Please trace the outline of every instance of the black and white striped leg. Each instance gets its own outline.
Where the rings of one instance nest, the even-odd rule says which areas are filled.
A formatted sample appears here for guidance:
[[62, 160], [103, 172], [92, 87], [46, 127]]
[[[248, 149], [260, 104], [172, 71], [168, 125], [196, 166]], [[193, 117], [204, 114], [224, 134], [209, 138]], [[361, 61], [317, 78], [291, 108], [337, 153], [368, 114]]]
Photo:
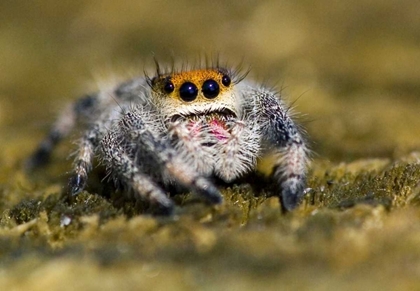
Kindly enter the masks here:
[[136, 164], [134, 159], [129, 155], [126, 152], [121, 144], [121, 138], [117, 133], [111, 132], [105, 136], [101, 142], [101, 147], [104, 154], [104, 161], [109, 169], [118, 174], [118, 178], [123, 180], [136, 194], [153, 204], [158, 205], [162, 214], [171, 214], [173, 210], [173, 203], [167, 196], [163, 190], [148, 176], [141, 172], [140, 168]]
[[62, 139], [66, 137], [73, 128], [76, 122], [76, 116], [73, 107], [67, 107], [62, 113], [46, 137], [41, 142], [36, 149], [25, 163], [26, 170], [31, 171], [42, 166], [46, 165], [49, 161], [52, 152], [56, 146]]
[[88, 136], [95, 132], [92, 130], [86, 133], [88, 134], [82, 138], [79, 143], [77, 152], [73, 164], [73, 169], [72, 174], [68, 182], [68, 194], [71, 196], [77, 195], [79, 193], [86, 187], [88, 175], [92, 168], [92, 161], [94, 156], [95, 148], [99, 142], [99, 138], [97, 137], [93, 140], [88, 138]]
[[297, 126], [287, 114], [288, 109], [283, 106], [275, 94], [265, 94], [262, 100], [263, 104], [263, 115], [265, 126], [267, 141], [271, 148], [276, 154], [277, 158], [274, 163], [274, 167], [273, 178], [280, 187], [279, 197], [282, 203], [282, 208], [287, 211], [290, 211], [297, 207], [303, 197], [306, 180], [306, 170], [308, 162], [306, 146]]
[[26, 162], [24, 167], [29, 171], [30, 171], [47, 164], [52, 152], [58, 143], [64, 138], [68, 136], [79, 120], [84, 115], [89, 115], [89, 113], [96, 104], [96, 96], [87, 95], [69, 106], [67, 106], [63, 112], [59, 116], [49, 133], [39, 145], [38, 147]]
[[126, 136], [129, 136], [130, 142], [139, 145], [137, 151], [143, 152], [147, 152], [156, 164], [156, 167], [160, 168], [162, 173], [162, 177], [169, 177], [175, 180], [185, 187], [191, 190], [204, 198], [209, 202], [215, 204], [222, 202], [222, 197], [218, 189], [206, 178], [199, 175], [194, 167], [189, 164], [180, 157], [167, 140], [155, 138], [151, 132], [147, 129], [140, 112], [135, 110], [126, 114], [120, 123], [121, 130], [124, 131]]

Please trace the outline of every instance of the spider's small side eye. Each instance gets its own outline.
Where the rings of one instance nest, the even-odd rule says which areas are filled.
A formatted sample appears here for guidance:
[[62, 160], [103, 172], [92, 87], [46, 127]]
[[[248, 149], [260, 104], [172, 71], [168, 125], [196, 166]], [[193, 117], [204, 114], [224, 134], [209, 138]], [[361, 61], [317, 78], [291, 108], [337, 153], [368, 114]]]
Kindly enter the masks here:
[[227, 87], [228, 86], [231, 84], [231, 78], [227, 75], [223, 75], [222, 80], [222, 84]]
[[211, 79], [209, 79], [204, 82], [202, 86], [202, 91], [205, 97], [211, 99], [212, 99], [218, 96], [220, 89], [219, 90], [219, 85], [215, 80]]
[[167, 80], [165, 83], [163, 88], [166, 93], [168, 93], [168, 94], [173, 92], [175, 88], [173, 83], [171, 81]]
[[198, 94], [198, 90], [197, 86], [193, 83], [189, 82], [186, 82], [182, 84], [179, 90], [180, 96], [184, 101], [190, 102], [196, 99], [196, 98]]

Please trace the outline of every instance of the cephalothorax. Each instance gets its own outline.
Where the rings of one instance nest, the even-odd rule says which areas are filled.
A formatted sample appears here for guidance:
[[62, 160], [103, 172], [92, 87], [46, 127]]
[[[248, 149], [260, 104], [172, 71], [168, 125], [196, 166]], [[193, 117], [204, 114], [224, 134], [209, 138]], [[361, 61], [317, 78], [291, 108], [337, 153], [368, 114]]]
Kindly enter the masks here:
[[98, 157], [117, 181], [131, 189], [138, 196], [155, 204], [168, 213], [173, 209], [173, 202], [168, 196], [168, 189], [176, 188], [193, 191], [212, 203], [220, 203], [223, 197], [212, 181], [215, 177], [229, 183], [257, 170], [257, 159], [269, 155], [273, 157], [273, 169], [271, 177], [276, 184], [283, 209], [294, 210], [303, 196], [307, 163], [307, 150], [299, 128], [290, 117], [290, 113], [277, 92], [247, 80], [230, 70], [216, 66], [177, 71], [173, 69], [164, 72], [157, 66], [156, 76], [137, 78], [118, 85], [111, 90], [105, 90], [79, 99], [62, 113], [50, 132], [27, 163], [30, 168], [36, 167], [46, 162], [56, 144], [72, 130], [77, 123], [85, 129], [79, 143], [73, 166], [73, 174], [69, 182], [70, 195], [76, 195], [85, 188], [94, 157]]

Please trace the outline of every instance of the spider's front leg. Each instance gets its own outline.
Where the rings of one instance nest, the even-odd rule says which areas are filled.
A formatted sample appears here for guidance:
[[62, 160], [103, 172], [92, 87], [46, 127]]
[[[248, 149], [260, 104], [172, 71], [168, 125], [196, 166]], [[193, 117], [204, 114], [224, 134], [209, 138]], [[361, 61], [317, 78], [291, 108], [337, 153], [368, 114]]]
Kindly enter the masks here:
[[120, 132], [114, 130], [105, 135], [101, 142], [101, 148], [104, 155], [103, 160], [107, 166], [108, 170], [112, 171], [116, 178], [121, 180], [138, 195], [146, 200], [159, 206], [161, 214], [171, 214], [173, 210], [173, 204], [162, 189], [148, 176], [142, 172], [141, 168], [136, 164], [135, 160], [127, 151], [123, 143], [124, 139]]
[[307, 149], [303, 138], [298, 127], [288, 115], [289, 111], [275, 93], [268, 91], [264, 91], [256, 94], [260, 97], [261, 115], [263, 127], [263, 138], [268, 146], [269, 151], [274, 152], [275, 159], [274, 164], [273, 178], [281, 189], [280, 197], [282, 204], [282, 208], [287, 211], [290, 211], [297, 207], [303, 197], [306, 180], [307, 164], [308, 164]]
[[156, 114], [145, 113], [143, 109], [139, 106], [126, 114], [120, 121], [104, 138], [101, 143], [102, 151], [104, 155], [104, 161], [108, 168], [113, 171], [116, 176], [121, 179], [136, 192], [140, 196], [169, 210], [172, 208], [172, 204], [158, 184], [151, 178], [157, 176], [160, 181], [166, 183], [165, 178], [169, 177], [189, 189], [203, 197], [210, 202], [216, 204], [222, 202], [222, 196], [216, 187], [207, 179], [199, 175], [196, 170], [183, 160], [172, 147], [169, 141], [159, 138], [159, 134], [156, 126], [157, 122], [152, 118]]

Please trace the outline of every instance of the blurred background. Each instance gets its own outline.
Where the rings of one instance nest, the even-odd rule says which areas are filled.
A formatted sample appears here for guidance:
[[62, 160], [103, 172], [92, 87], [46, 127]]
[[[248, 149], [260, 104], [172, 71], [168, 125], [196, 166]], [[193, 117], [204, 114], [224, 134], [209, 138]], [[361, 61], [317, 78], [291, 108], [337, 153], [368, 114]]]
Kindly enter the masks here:
[[0, 128], [2, 157], [0, 162], [9, 164], [25, 157], [44, 134], [62, 106], [85, 92], [96, 90], [98, 81], [104, 78], [128, 77], [140, 74], [151, 66], [154, 55], [163, 60], [178, 59], [193, 61], [204, 55], [220, 55], [222, 59], [233, 65], [243, 62], [245, 68], [251, 67], [250, 77], [277, 87], [302, 115], [299, 121], [306, 127], [315, 157], [335, 161], [347, 161], [368, 157], [396, 157], [420, 148], [420, 121], [418, 113], [420, 106], [420, 2], [412, 0], [296, 1], [287, 0], [197, 1], [188, 0], [168, 1], [161, 0], [93, 1], [80, 0], [66, 1], [44, 0], [18, 1], [0, 0]]

